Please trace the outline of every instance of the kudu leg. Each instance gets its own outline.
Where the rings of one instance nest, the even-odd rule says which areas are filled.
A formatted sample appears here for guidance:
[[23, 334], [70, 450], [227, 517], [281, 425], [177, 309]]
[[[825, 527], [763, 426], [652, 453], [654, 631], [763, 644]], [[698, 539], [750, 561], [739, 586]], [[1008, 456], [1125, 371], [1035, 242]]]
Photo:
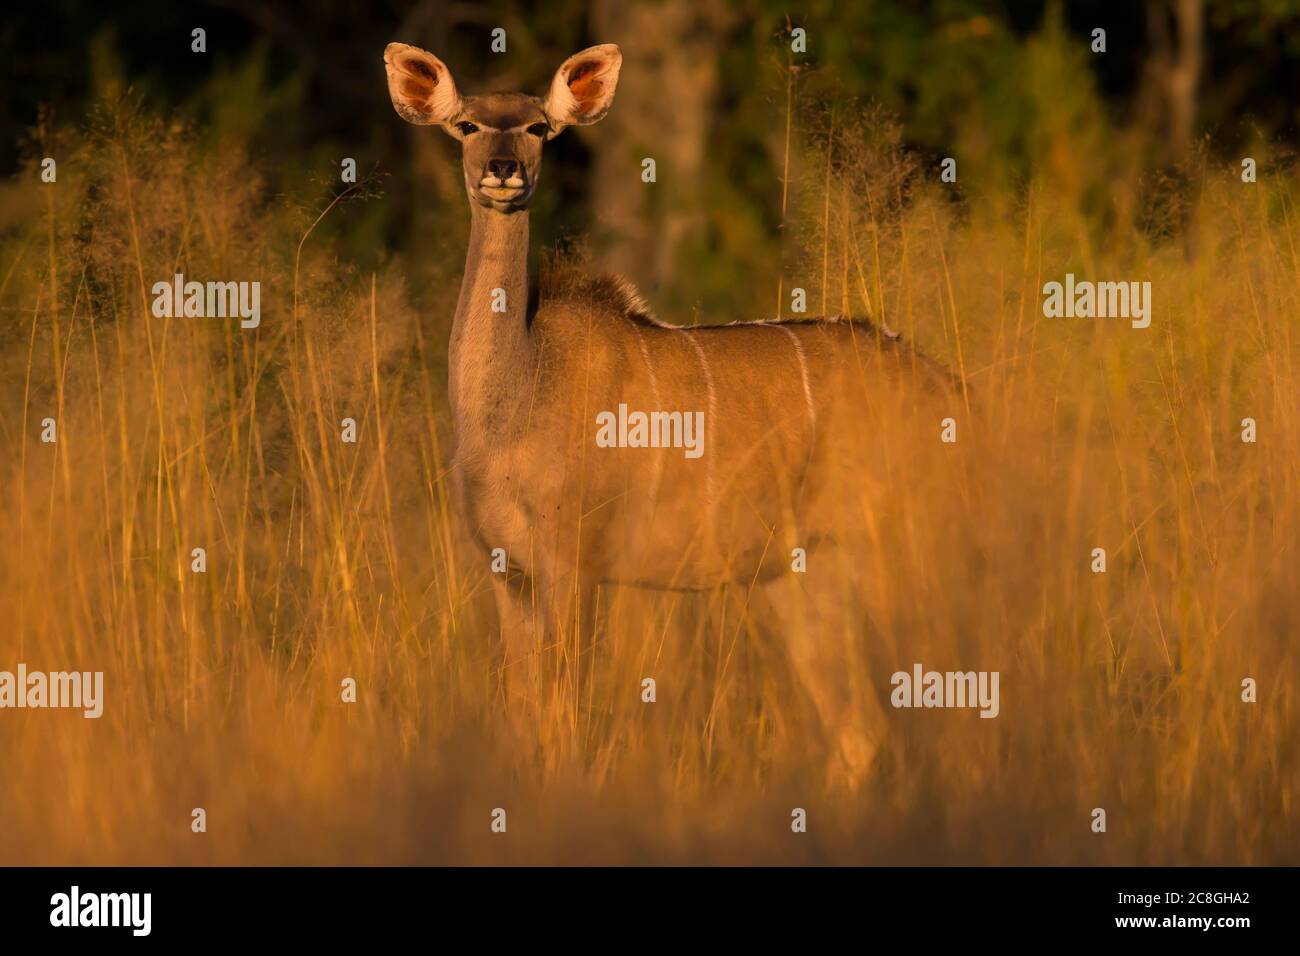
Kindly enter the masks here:
[[513, 727], [523, 734], [535, 728], [540, 706], [542, 648], [545, 635], [545, 615], [538, 603], [532, 582], [518, 575], [493, 575], [492, 579], [504, 652], [501, 675], [507, 712]]
[[573, 698], [569, 692], [590, 668], [592, 659], [594, 617], [593, 612], [595, 591], [589, 582], [590, 578], [573, 566], [553, 568], [539, 577], [539, 605], [546, 609], [546, 636], [548, 669], [543, 676], [544, 692], [560, 694], [560, 711], [568, 715], [563, 719], [568, 726], [575, 726], [576, 715], [566, 711]]
[[492, 577], [504, 649], [502, 684], [509, 719], [519, 744], [536, 743], [546, 731], [542, 724], [543, 716], [556, 716], [551, 707], [567, 699], [562, 692], [563, 680], [571, 679], [577, 668], [588, 665], [592, 641], [594, 589], [583, 584], [573, 572], [553, 573], [540, 572], [530, 578], [519, 573]]
[[776, 616], [780, 640], [784, 643], [792, 669], [817, 711], [831, 753], [827, 777], [828, 786], [855, 789], [865, 780], [885, 734], [884, 712], [872, 685], [867, 663], [860, 652], [863, 623], [846, 588], [835, 576], [824, 577], [811, 573], [792, 573], [765, 584], [763, 591]]

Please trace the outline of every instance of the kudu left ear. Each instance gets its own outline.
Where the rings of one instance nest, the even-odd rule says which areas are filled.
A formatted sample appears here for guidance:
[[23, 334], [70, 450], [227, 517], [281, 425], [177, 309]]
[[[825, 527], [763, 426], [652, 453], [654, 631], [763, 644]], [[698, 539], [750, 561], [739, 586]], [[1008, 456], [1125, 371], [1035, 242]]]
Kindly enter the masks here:
[[556, 72], [543, 108], [555, 132], [568, 125], [589, 125], [602, 119], [611, 107], [621, 66], [621, 52], [616, 44], [601, 44], [582, 51], [568, 58]]

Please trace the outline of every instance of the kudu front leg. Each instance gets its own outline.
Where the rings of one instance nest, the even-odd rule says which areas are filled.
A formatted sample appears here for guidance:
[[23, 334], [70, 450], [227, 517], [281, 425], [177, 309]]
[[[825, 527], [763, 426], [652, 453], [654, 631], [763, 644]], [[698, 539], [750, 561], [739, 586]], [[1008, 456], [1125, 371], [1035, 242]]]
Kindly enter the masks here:
[[492, 579], [497, 608], [503, 652], [500, 683], [510, 723], [519, 735], [536, 727], [541, 698], [542, 650], [545, 638], [545, 616], [533, 581], [522, 574], [515, 573], [508, 575], [493, 575]]
[[592, 643], [594, 590], [575, 572], [549, 573], [543, 571], [530, 576], [518, 572], [493, 578], [504, 653], [501, 673], [506, 709], [518, 742], [537, 741], [543, 713], [559, 688], [559, 683], [583, 663]]

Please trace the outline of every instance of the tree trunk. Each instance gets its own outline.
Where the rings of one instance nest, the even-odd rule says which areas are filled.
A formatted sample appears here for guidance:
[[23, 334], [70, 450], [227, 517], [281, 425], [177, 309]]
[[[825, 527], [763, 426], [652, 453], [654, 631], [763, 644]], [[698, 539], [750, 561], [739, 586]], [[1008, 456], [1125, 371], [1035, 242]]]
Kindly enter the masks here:
[[[624, 273], [648, 291], [674, 280], [681, 250], [702, 231], [705, 169], [719, 80], [718, 58], [732, 14], [721, 5], [684, 0], [632, 5], [624, 0], [596, 0], [593, 13], [593, 33], [603, 42], [619, 42], [624, 57], [614, 109], [590, 137], [593, 154], [593, 243], [603, 266]], [[656, 182], [642, 182], [642, 165], [645, 158], [655, 159]]]
[[1195, 129], [1197, 98], [1203, 59], [1204, 25], [1204, 0], [1147, 0], [1147, 14], [1149, 53], [1140, 98], [1141, 110], [1144, 120], [1163, 133], [1168, 157], [1174, 161], [1184, 159], [1192, 145]]

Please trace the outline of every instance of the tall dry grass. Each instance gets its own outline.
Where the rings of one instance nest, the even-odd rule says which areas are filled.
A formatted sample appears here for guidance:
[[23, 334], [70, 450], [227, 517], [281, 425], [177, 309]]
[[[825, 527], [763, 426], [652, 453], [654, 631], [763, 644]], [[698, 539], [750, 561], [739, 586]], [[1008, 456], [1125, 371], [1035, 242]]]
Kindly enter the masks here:
[[[119, 108], [64, 145], [57, 186], [41, 185], [33, 170], [5, 188], [8, 236], [0, 266], [1, 441], [0, 668], [104, 670], [107, 696], [102, 720], [53, 710], [0, 712], [0, 863], [486, 863], [491, 862], [1296, 863], [1297, 637], [1300, 622], [1297, 324], [1300, 271], [1295, 180], [1276, 169], [1252, 186], [1207, 166], [1179, 234], [1154, 242], [1126, 224], [1101, 234], [1044, 178], [1002, 202], [955, 205], [908, 160], [889, 132], [840, 117], [834, 138], [799, 153], [792, 207], [792, 275], [829, 312], [869, 312], [966, 374], [958, 445], [943, 473], [902, 476], [857, 584], [873, 616], [861, 637], [875, 687], [909, 666], [1001, 671], [1001, 716], [982, 721], [969, 711], [892, 711], [888, 746], [859, 793], [824, 787], [827, 749], [761, 609], [741, 586], [696, 596], [604, 589], [595, 641], [564, 635], [545, 653], [557, 683], [530, 742], [506, 734], [487, 561], [465, 545], [448, 499], [445, 347], [460, 249], [376, 275], [355, 273], [312, 225], [328, 201], [305, 213], [270, 197], [243, 156], [198, 152], [185, 134]], [[1152, 280], [1155, 321], [1144, 331], [1119, 320], [1043, 319], [1040, 287], [1070, 270], [1083, 278]], [[261, 280], [262, 328], [245, 333], [232, 320], [151, 318], [149, 286], [180, 271], [189, 278]], [[436, 270], [445, 293], [412, 303], [401, 270]], [[1240, 442], [1240, 419], [1259, 421], [1259, 443]], [[808, 834], [790, 832], [794, 806], [810, 811]], [[1107, 548], [1108, 573], [1089, 573], [1092, 548]], [[489, 832], [493, 808], [508, 810], [508, 834]], [[658, 680], [658, 702], [640, 703], [642, 677]], [[1108, 833], [1090, 832], [1092, 808], [1108, 810]], [[343, 417], [359, 423], [355, 446], [339, 441]], [[43, 418], [57, 419], [57, 444], [38, 440]], [[1259, 703], [1241, 702], [1242, 678], [1258, 681]], [[193, 547], [207, 549], [207, 573], [190, 572]], [[208, 832], [190, 832], [193, 807], [207, 810]], [[358, 702], [340, 701], [343, 678], [357, 679]]]

